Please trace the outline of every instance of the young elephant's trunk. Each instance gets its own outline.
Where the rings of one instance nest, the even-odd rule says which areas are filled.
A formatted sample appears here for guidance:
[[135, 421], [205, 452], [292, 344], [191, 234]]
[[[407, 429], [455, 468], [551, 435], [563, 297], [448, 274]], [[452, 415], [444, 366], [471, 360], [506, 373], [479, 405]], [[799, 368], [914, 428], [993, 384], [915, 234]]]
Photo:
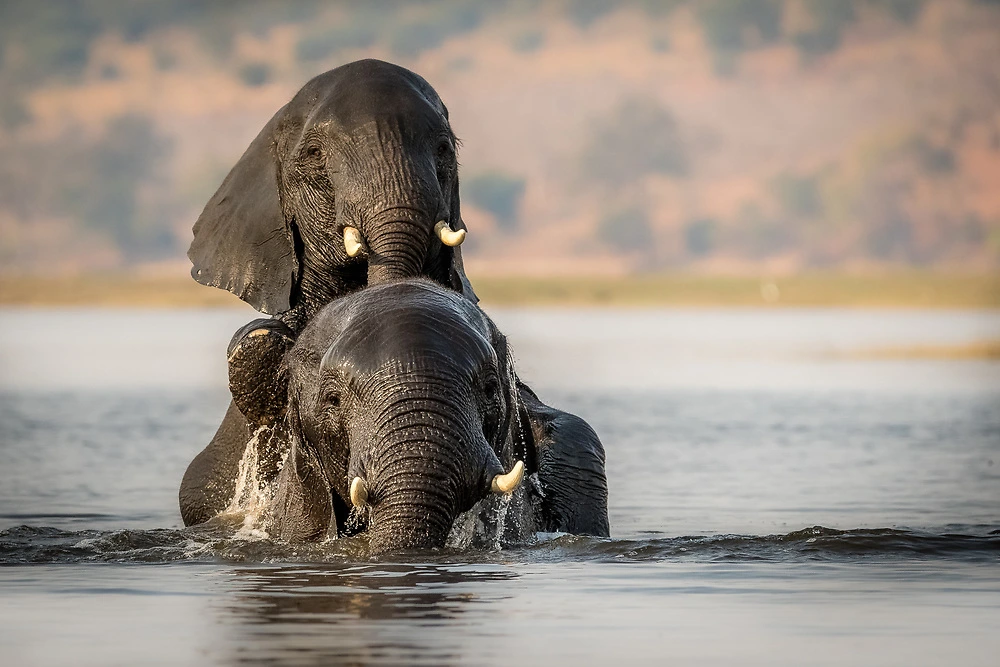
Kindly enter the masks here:
[[455, 518], [474, 504], [488, 490], [484, 481], [500, 467], [481, 434], [477, 437], [474, 425], [459, 417], [470, 411], [457, 409], [447, 401], [430, 399], [398, 401], [391, 417], [381, 424], [367, 463], [368, 483], [372, 491], [372, 513], [369, 528], [371, 549], [375, 554], [397, 549], [440, 547], [444, 545]]
[[385, 492], [386, 499], [374, 507], [369, 531], [370, 537], [370, 547], [373, 553], [382, 553], [394, 550], [440, 547], [444, 545], [457, 512], [451, 500], [445, 496], [440, 487], [446, 480], [433, 480], [420, 473], [409, 473], [398, 477]]

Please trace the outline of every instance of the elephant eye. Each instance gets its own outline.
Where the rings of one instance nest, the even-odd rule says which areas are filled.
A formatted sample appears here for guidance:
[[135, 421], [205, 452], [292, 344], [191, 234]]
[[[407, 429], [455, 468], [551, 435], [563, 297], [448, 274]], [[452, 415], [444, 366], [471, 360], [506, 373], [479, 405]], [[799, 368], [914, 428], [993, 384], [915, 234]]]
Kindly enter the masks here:
[[341, 399], [339, 393], [331, 391], [323, 395], [323, 399], [322, 399], [324, 411], [329, 411], [336, 410], [341, 405]]
[[437, 161], [437, 168], [439, 176], [445, 176], [449, 174], [452, 169], [454, 161], [454, 154], [450, 144], [443, 143], [438, 146], [436, 159]]
[[483, 390], [487, 397], [493, 397], [498, 393], [499, 389], [499, 384], [498, 380], [494, 377], [489, 377], [484, 381], [483, 386]]
[[307, 148], [306, 152], [309, 157], [316, 158], [320, 157], [322, 153], [322, 148], [314, 143]]

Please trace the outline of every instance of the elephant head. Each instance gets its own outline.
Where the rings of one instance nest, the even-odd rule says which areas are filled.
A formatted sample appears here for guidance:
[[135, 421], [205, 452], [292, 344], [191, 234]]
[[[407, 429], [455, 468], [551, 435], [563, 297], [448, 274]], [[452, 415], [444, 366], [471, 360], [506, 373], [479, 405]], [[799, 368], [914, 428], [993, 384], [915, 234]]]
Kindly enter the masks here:
[[[274, 430], [291, 444], [279, 477], [271, 514], [275, 535], [288, 540], [317, 539], [337, 527], [350, 528], [349, 516], [367, 525], [372, 552], [444, 545], [455, 518], [489, 493], [510, 493], [524, 475], [524, 462], [533, 465], [530, 429], [521, 404], [505, 339], [482, 311], [468, 300], [423, 278], [371, 286], [330, 303], [314, 317], [285, 356], [282, 372], [287, 373], [288, 402]], [[256, 414], [279, 414], [274, 407], [240, 406]], [[269, 400], [258, 393], [256, 400]]]
[[200, 283], [229, 290], [262, 312], [274, 314], [298, 307], [310, 315], [332, 299], [366, 284], [422, 275], [477, 301], [464, 273], [459, 246], [466, 234], [460, 213], [455, 137], [449, 124], [448, 111], [432, 87], [423, 78], [403, 68], [376, 60], [362, 60], [339, 67], [310, 80], [263, 128], [211, 198], [194, 227], [194, 238], [188, 254], [193, 263], [192, 275]]

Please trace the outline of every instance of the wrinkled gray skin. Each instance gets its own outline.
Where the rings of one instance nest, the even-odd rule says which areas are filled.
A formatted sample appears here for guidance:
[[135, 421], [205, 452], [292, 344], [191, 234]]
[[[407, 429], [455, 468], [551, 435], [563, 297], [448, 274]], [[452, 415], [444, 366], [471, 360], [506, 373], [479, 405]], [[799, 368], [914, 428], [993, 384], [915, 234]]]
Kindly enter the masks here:
[[[272, 534], [289, 541], [314, 540], [367, 528], [372, 552], [443, 546], [457, 516], [491, 493], [490, 484], [495, 475], [510, 470], [516, 459], [526, 462], [526, 477], [537, 472], [538, 486], [524, 482], [536, 510], [534, 529], [608, 536], [607, 495], [602, 444], [589, 426], [580, 418], [546, 407], [515, 379], [505, 338], [479, 308], [456, 293], [423, 279], [373, 286], [335, 301], [317, 314], [285, 356], [282, 367], [287, 374], [287, 402], [279, 408], [240, 404], [241, 411], [282, 415], [270, 421], [267, 453], [289, 452], [277, 478], [276, 493], [270, 516]], [[349, 482], [356, 476], [367, 481], [369, 511], [350, 513]], [[249, 434], [233, 433], [230, 450], [238, 461]]]
[[[311, 317], [329, 301], [366, 285], [404, 277], [425, 276], [476, 301], [463, 269], [460, 248], [444, 246], [432, 231], [437, 220], [446, 220], [453, 230], [465, 229], [460, 212], [455, 139], [444, 104], [424, 79], [406, 69], [376, 60], [362, 60], [339, 67], [310, 80], [263, 128], [211, 198], [194, 227], [194, 239], [188, 253], [193, 264], [192, 275], [203, 284], [229, 290], [260, 311], [277, 316], [271, 320], [256, 320], [237, 331], [229, 350], [230, 380], [234, 395], [248, 405], [263, 404], [256, 398], [285, 392], [285, 376], [277, 372], [280, 360]], [[215, 438], [186, 473], [182, 491], [185, 523], [200, 523], [224, 508], [232, 494], [236, 472], [229, 449], [250, 427], [274, 416], [267, 414], [244, 414], [232, 403]], [[348, 257], [343, 240], [344, 226], [360, 229], [365, 247], [355, 258]]]
[[[233, 496], [239, 461], [252, 430], [265, 425], [278, 435], [287, 431], [285, 404], [268, 398], [288, 395], [289, 368], [282, 361], [310, 320], [330, 301], [365, 286], [413, 276], [425, 276], [475, 304], [476, 298], [463, 271], [460, 249], [444, 246], [432, 232], [435, 222], [444, 218], [453, 230], [466, 229], [460, 214], [455, 141], [443, 103], [425, 80], [401, 67], [366, 59], [340, 67], [313, 79], [266, 124], [209, 202], [195, 225], [189, 256], [194, 264], [192, 275], [201, 283], [230, 290], [262, 312], [278, 315], [272, 320], [254, 320], [237, 332], [229, 349], [230, 385], [235, 398], [212, 441], [187, 468], [180, 490], [181, 512], [187, 526], [206, 521], [226, 507]], [[534, 434], [536, 452], [526, 452], [529, 471], [573, 467], [573, 448], [563, 451], [563, 442], [598, 440], [582, 420], [542, 405], [526, 387], [519, 385], [523, 430]], [[589, 518], [595, 512], [555, 503], [544, 505], [545, 522], [554, 529], [601, 534], [601, 527]], [[343, 228], [348, 225], [360, 229], [365, 247], [357, 257], [348, 258], [343, 242]], [[340, 521], [345, 510], [339, 493], [331, 496], [332, 510]], [[276, 470], [276, 454], [273, 449], [267, 465]], [[552, 485], [568, 483], [553, 478]]]
[[[188, 253], [193, 263], [192, 275], [203, 284], [228, 289], [264, 313], [278, 314], [296, 333], [321, 306], [353, 289], [391, 279], [425, 276], [476, 301], [463, 270], [460, 249], [444, 246], [432, 231], [437, 221], [446, 220], [454, 230], [465, 229], [460, 213], [456, 144], [444, 104], [427, 81], [410, 71], [375, 59], [350, 63], [313, 78], [264, 127], [212, 197], [194, 227], [194, 239]], [[359, 229], [365, 248], [354, 259], [348, 256], [342, 239], [345, 225]]]
[[[278, 315], [272, 320], [255, 320], [237, 332], [230, 347], [230, 371], [235, 389], [244, 377], [266, 375], [316, 311], [332, 299], [369, 284], [422, 275], [477, 301], [465, 276], [459, 247], [446, 247], [434, 233], [434, 225], [443, 219], [455, 230], [464, 229], [460, 211], [455, 139], [444, 104], [426, 81], [402, 67], [375, 60], [364, 60], [341, 66], [311, 80], [266, 125], [223, 182], [196, 222], [189, 256], [193, 263], [192, 275], [202, 283], [230, 290], [262, 312]], [[362, 251], [352, 259], [344, 245], [344, 227], [358, 228], [363, 238]], [[255, 391], [282, 389], [258, 387]]]

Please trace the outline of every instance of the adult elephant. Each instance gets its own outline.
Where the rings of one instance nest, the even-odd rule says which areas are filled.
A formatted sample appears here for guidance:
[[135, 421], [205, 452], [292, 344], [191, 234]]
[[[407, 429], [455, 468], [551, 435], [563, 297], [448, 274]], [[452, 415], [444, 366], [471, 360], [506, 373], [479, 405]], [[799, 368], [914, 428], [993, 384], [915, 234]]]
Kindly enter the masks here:
[[[315, 316], [286, 354], [281, 365], [287, 375], [287, 393], [276, 400], [274, 395], [242, 393], [236, 403], [267, 434], [264, 459], [284, 458], [284, 466], [269, 466], [277, 488], [269, 514], [272, 534], [290, 541], [316, 539], [366, 528], [374, 554], [396, 549], [443, 546], [456, 518], [492, 493], [518, 493], [528, 501], [530, 529], [608, 536], [607, 497], [603, 447], [593, 430], [580, 418], [546, 407], [516, 379], [505, 339], [481, 309], [455, 292], [422, 278], [370, 287], [334, 301]], [[243, 454], [248, 434], [234, 434], [233, 457]], [[533, 484], [519, 486], [523, 475], [533, 476]]]
[[[427, 81], [404, 68], [376, 60], [362, 60], [338, 67], [309, 81], [263, 128], [211, 198], [194, 227], [194, 239], [188, 252], [197, 282], [229, 290], [272, 319], [257, 319], [237, 332], [228, 352], [232, 390], [264, 395], [282, 392], [281, 376], [274, 374], [283, 354], [315, 312], [331, 300], [363, 286], [405, 277], [424, 276], [476, 302], [476, 297], [465, 275], [460, 250], [466, 231], [461, 217], [455, 141], [445, 105]], [[236, 470], [224, 467], [233, 460], [227, 448], [234, 434], [246, 433], [246, 417], [232, 404], [212, 442], [201, 455], [204, 465], [193, 467], [190, 488], [200, 489], [200, 501], [186, 503], [185, 521], [196, 522], [223, 510], [235, 484]], [[243, 378], [273, 378], [275, 382], [244, 382]]]
[[459, 247], [466, 234], [460, 211], [455, 139], [446, 108], [433, 88], [421, 77], [401, 67], [377, 60], [361, 60], [334, 69], [310, 80], [264, 127], [213, 195], [193, 228], [194, 238], [188, 253], [193, 264], [192, 275], [200, 283], [227, 289], [263, 313], [277, 314], [296, 332], [323, 304], [355, 288], [392, 279], [425, 276], [476, 301], [464, 271]]

